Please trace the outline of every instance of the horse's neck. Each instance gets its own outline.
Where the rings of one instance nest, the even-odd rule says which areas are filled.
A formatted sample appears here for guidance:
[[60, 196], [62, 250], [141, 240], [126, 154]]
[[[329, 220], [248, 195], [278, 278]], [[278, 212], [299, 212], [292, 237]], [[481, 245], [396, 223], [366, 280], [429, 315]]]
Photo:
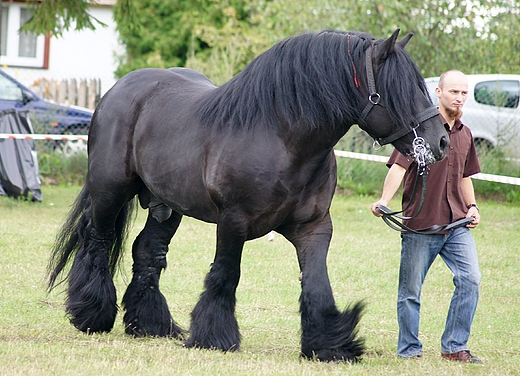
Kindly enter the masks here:
[[300, 151], [310, 156], [329, 152], [347, 132], [352, 125], [343, 126], [344, 130], [339, 127], [318, 127], [314, 129], [303, 132], [297, 131], [289, 131], [284, 138], [285, 143], [289, 149], [293, 149], [299, 154]]

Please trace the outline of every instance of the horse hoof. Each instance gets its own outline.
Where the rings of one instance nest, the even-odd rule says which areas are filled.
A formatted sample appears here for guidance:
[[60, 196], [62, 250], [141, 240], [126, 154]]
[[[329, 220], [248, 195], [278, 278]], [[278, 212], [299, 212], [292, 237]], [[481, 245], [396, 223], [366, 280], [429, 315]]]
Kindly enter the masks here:
[[168, 325], [148, 325], [146, 328], [138, 324], [136, 319], [135, 322], [126, 323], [125, 329], [125, 333], [134, 336], [135, 338], [154, 337], [160, 337], [171, 338], [175, 339], [184, 340], [186, 335], [186, 331], [179, 327], [172, 319]]
[[230, 345], [219, 344], [215, 345], [205, 344], [201, 344], [200, 342], [192, 340], [193, 339], [188, 339], [184, 344], [185, 347], [188, 348], [204, 349], [211, 350], [218, 350], [224, 352], [234, 352], [239, 351], [240, 344], [238, 343], [228, 346]]
[[116, 311], [114, 308], [114, 312], [108, 312], [108, 310], [104, 310], [104, 314], [100, 314], [96, 316], [90, 314], [90, 312], [84, 312], [81, 314], [78, 313], [74, 314], [69, 310], [68, 312], [71, 317], [70, 322], [74, 327], [83, 332], [89, 334], [107, 332], [111, 332], [115, 321]]
[[336, 349], [323, 349], [321, 350], [313, 351], [312, 354], [306, 354], [302, 353], [301, 356], [306, 359], [318, 361], [323, 362], [344, 362], [355, 363], [360, 362], [361, 358], [347, 351], [339, 351]]

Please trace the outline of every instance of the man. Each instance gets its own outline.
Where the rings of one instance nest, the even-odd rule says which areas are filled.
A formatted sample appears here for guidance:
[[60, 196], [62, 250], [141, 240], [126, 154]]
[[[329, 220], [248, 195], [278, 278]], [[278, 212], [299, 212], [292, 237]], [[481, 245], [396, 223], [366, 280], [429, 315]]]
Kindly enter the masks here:
[[[422, 344], [419, 338], [420, 300], [421, 289], [427, 273], [435, 258], [440, 255], [454, 276], [453, 280], [455, 288], [447, 316], [445, 328], [441, 340], [441, 357], [448, 360], [481, 364], [481, 360], [469, 352], [467, 343], [479, 296], [479, 286], [481, 278], [475, 244], [469, 229], [477, 226], [480, 221], [479, 209], [476, 204], [473, 186], [470, 176], [480, 172], [480, 168], [471, 132], [460, 120], [462, 109], [468, 94], [468, 81], [461, 71], [451, 70], [441, 75], [436, 92], [439, 102], [439, 110], [450, 137], [450, 147], [445, 159], [432, 165], [428, 174], [428, 182], [422, 211], [416, 217], [403, 222], [410, 228], [416, 230], [427, 228], [434, 225], [443, 225], [468, 217], [475, 218], [469, 225], [434, 234], [403, 233], [399, 277], [397, 312], [399, 330], [397, 354], [403, 358], [421, 357]], [[381, 199], [371, 206], [374, 215], [382, 216], [376, 209], [380, 205], [387, 206], [404, 179], [402, 204], [405, 208], [409, 203], [416, 177], [417, 164], [395, 150], [387, 163], [390, 168], [384, 183]], [[420, 199], [416, 198], [404, 214], [410, 216], [416, 212]], [[421, 192], [421, 181], [416, 192]]]

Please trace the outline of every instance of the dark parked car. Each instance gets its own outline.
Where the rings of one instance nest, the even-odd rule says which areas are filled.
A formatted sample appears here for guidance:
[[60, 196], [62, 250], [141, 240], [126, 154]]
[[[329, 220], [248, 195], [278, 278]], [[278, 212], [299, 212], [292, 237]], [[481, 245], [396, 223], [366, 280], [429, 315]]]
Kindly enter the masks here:
[[87, 134], [93, 112], [89, 109], [75, 106], [65, 106], [43, 99], [2, 70], [0, 68], [0, 111], [14, 108], [20, 111], [28, 111], [32, 123], [36, 133], [67, 134]]

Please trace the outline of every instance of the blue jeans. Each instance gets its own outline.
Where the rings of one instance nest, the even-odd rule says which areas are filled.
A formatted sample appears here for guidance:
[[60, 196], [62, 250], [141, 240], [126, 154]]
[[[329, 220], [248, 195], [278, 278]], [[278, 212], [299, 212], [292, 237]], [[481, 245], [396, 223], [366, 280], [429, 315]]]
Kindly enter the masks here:
[[441, 339], [441, 353], [453, 353], [468, 349], [467, 343], [479, 296], [479, 286], [481, 278], [475, 244], [469, 229], [462, 227], [451, 230], [448, 234], [425, 235], [421, 234], [402, 234], [402, 244], [398, 291], [397, 314], [399, 326], [398, 346], [397, 353], [400, 357], [408, 357], [420, 355], [422, 350], [422, 344], [419, 339], [420, 303], [421, 289], [428, 270], [439, 254], [454, 275], [453, 282], [455, 287], [447, 317], [444, 332]]

